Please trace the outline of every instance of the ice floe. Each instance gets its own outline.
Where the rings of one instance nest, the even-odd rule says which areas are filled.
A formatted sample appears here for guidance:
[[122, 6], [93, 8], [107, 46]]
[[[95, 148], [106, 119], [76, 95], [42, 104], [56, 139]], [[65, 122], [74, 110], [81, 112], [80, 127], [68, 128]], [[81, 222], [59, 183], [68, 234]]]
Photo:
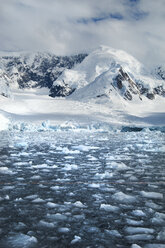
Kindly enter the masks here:
[[122, 192], [118, 192], [114, 194], [113, 194], [112, 198], [114, 198], [112, 199], [118, 202], [125, 203], [133, 203], [137, 201], [137, 198], [134, 196], [126, 194]]

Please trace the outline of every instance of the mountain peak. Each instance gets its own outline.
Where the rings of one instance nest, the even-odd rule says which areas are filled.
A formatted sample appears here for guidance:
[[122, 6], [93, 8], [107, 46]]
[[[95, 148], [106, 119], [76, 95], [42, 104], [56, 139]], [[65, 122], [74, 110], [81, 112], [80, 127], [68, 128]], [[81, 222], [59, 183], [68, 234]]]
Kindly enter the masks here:
[[132, 56], [125, 52], [121, 50], [114, 49], [106, 46], [101, 46], [88, 55], [80, 64], [76, 65], [73, 69], [69, 70], [66, 69], [58, 79], [54, 82], [53, 87], [54, 90], [60, 87], [61, 93], [63, 88], [67, 88], [67, 92], [66, 96], [71, 95], [70, 97], [75, 99], [88, 99], [100, 97], [107, 97], [111, 101], [113, 94], [118, 98], [126, 100], [141, 100], [145, 97], [150, 100], [155, 98], [155, 95], [164, 95], [165, 91], [163, 89], [161, 92], [157, 90], [162, 84], [162, 80], [159, 80], [155, 78], [149, 73], [147, 71], [141, 63]]

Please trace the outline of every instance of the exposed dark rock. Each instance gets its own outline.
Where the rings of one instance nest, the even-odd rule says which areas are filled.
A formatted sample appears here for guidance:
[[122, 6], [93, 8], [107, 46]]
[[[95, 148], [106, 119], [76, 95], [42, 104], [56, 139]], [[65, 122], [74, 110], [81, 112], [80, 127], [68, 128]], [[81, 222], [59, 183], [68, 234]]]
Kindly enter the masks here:
[[132, 100], [132, 96], [130, 92], [127, 90], [124, 95], [124, 97], [126, 100], [130, 100], [131, 101]]
[[156, 68], [155, 71], [158, 76], [160, 76], [161, 79], [165, 80], [165, 70], [160, 66]]
[[[114, 80], [114, 82], [113, 86], [117, 86], [118, 90], [122, 90], [123, 91], [123, 95], [126, 100], [132, 100], [132, 94], [138, 95], [136, 94], [138, 94], [140, 99], [141, 99], [140, 97], [140, 93], [138, 88], [136, 84], [130, 77], [128, 74], [129, 73], [124, 72], [123, 68], [122, 67], [119, 69], [119, 73]], [[127, 88], [124, 86], [124, 82], [127, 82], [128, 84], [128, 88]]]
[[147, 92], [146, 97], [151, 100], [155, 99], [155, 95], [152, 93], [148, 93]]
[[50, 88], [50, 92], [49, 96], [54, 97], [63, 97], [68, 96], [74, 92], [75, 90], [76, 89], [72, 89], [67, 85], [63, 86], [57, 85], [56, 86], [52, 86], [51, 90]]
[[162, 85], [159, 86], [155, 88], [154, 88], [153, 92], [155, 93], [153, 94], [159, 94], [157, 95], [164, 96], [165, 98], [165, 90], [164, 90]]

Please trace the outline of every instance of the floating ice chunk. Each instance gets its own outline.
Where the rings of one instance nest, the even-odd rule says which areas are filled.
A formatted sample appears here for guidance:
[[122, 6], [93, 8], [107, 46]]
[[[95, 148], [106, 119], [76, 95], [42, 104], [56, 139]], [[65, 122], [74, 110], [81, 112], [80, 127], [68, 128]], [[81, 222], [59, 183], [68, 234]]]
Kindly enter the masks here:
[[42, 168], [40, 169], [45, 168], [50, 167], [46, 164], [41, 164], [39, 165], [34, 165], [31, 167], [38, 169]]
[[138, 181], [137, 177], [133, 176], [130, 176], [129, 179], [131, 181]]
[[22, 202], [24, 200], [21, 198], [16, 198], [15, 201], [18, 202]]
[[9, 195], [7, 195], [4, 197], [5, 200], [9, 200], [10, 199]]
[[88, 206], [86, 206], [79, 201], [76, 201], [73, 205], [80, 208], [86, 208]]
[[154, 215], [154, 216], [151, 220], [152, 223], [156, 225], [165, 225], [165, 214], [163, 213], [156, 212]]
[[98, 183], [92, 183], [88, 185], [88, 187], [93, 188], [100, 188], [100, 184]]
[[81, 241], [81, 237], [80, 237], [76, 235], [75, 234], [73, 241], [72, 239], [71, 244], [74, 244]]
[[0, 167], [0, 174], [13, 174], [12, 170], [8, 169], [10, 168], [4, 167]]
[[50, 202], [49, 202], [46, 204], [48, 208], [54, 208], [60, 205]]
[[141, 241], [150, 240], [154, 238], [154, 236], [149, 234], [134, 234], [136, 235], [132, 235], [126, 236], [126, 239], [130, 241], [140, 240]]
[[152, 224], [160, 226], [161, 225], [165, 225], [165, 220], [164, 220], [161, 218], [155, 217], [151, 219], [151, 222]]
[[35, 175], [30, 178], [30, 179], [37, 180], [41, 179], [41, 176], [37, 175]]
[[38, 195], [28, 195], [30, 196], [26, 196], [25, 199], [30, 200], [32, 200], [38, 197]]
[[161, 241], [165, 241], [165, 228], [159, 232], [157, 236], [157, 240]]
[[105, 230], [105, 233], [111, 236], [118, 237], [116, 238], [120, 238], [123, 236], [116, 230]]
[[99, 173], [101, 174], [97, 173], [96, 172], [95, 177], [100, 179], [104, 179], [113, 177], [113, 173], [106, 172], [104, 173]]
[[142, 247], [136, 244], [132, 244], [131, 248], [140, 248]]
[[125, 203], [133, 203], [137, 201], [137, 198], [133, 196], [125, 194], [126, 193], [120, 192], [116, 192], [118, 193], [115, 193], [112, 197], [115, 201]]
[[20, 156], [29, 157], [30, 154], [26, 152], [22, 152], [17, 155]]
[[59, 213], [55, 213], [57, 214], [47, 214], [47, 216], [50, 220], [51, 219], [58, 221], [63, 221], [67, 220], [67, 216], [64, 215]]
[[4, 185], [3, 190], [10, 190], [15, 188], [15, 186], [5, 186]]
[[80, 145], [76, 146], [73, 146], [74, 149], [79, 149], [77, 150], [82, 151], [86, 152], [90, 150], [99, 149], [99, 147], [88, 146], [84, 145]]
[[165, 248], [165, 244], [147, 244], [143, 246], [145, 247], [143, 248]]
[[55, 190], [59, 190], [60, 188], [60, 186], [53, 186], [51, 187], [50, 188], [50, 189]]
[[149, 192], [141, 191], [141, 195], [146, 198], [157, 199], [163, 199], [163, 194], [155, 192]]
[[58, 228], [58, 232], [61, 233], [67, 233], [71, 230], [70, 229], [65, 227], [60, 227], [62, 228]]
[[74, 170], [78, 169], [78, 166], [73, 164], [66, 164], [64, 168], [62, 169], [67, 170]]
[[41, 220], [38, 225], [39, 226], [47, 228], [54, 228], [55, 227], [54, 223], [51, 223]]
[[154, 216], [157, 218], [160, 218], [165, 220], [165, 214], [164, 213], [156, 212]]
[[149, 201], [145, 203], [146, 206], [153, 209], [157, 210], [162, 209], [162, 206], [159, 205], [151, 201]]
[[133, 210], [132, 213], [134, 216], [145, 217], [147, 215], [141, 210]]
[[132, 219], [127, 218], [126, 220], [127, 224], [135, 226], [143, 226], [144, 225], [144, 221], [140, 220], [141, 221], [137, 221]]
[[153, 234], [154, 233], [154, 229], [149, 228], [135, 227], [126, 227], [125, 230], [128, 234], [141, 234], [139, 233], [146, 234]]
[[19, 222], [15, 228], [15, 230], [19, 231], [22, 230], [27, 227], [26, 224], [22, 223], [24, 222]]
[[74, 215], [73, 217], [78, 220], [80, 220], [85, 219], [85, 215], [83, 214], [79, 214], [81, 215]]
[[61, 153], [66, 154], [78, 154], [81, 152], [78, 150], [70, 150], [66, 147], [65, 147], [61, 149]]
[[109, 204], [101, 204], [100, 209], [102, 209], [109, 212], [118, 212], [119, 210], [119, 208], [115, 206], [113, 206]]
[[34, 203], [41, 203], [46, 202], [44, 200], [40, 198], [37, 198], [32, 201]]
[[96, 227], [92, 227], [94, 226], [86, 228], [86, 231], [89, 233], [95, 233], [100, 232], [100, 229]]
[[65, 159], [74, 159], [74, 157], [72, 156], [65, 156]]
[[120, 170], [127, 170], [131, 168], [127, 166], [123, 163], [121, 161], [120, 163], [112, 161], [111, 163], [108, 163], [106, 167], [111, 169]]
[[28, 147], [28, 143], [26, 142], [22, 142], [24, 141], [20, 142], [17, 142], [15, 145], [15, 147], [22, 148], [27, 148]]
[[96, 157], [89, 155], [87, 157], [89, 161], [97, 161], [98, 159]]
[[38, 243], [36, 242], [38, 242], [36, 238], [32, 236], [29, 236], [21, 233], [13, 236], [8, 237], [4, 245], [7, 244], [7, 247], [13, 248], [17, 247], [18, 248], [28, 248], [32, 247]]

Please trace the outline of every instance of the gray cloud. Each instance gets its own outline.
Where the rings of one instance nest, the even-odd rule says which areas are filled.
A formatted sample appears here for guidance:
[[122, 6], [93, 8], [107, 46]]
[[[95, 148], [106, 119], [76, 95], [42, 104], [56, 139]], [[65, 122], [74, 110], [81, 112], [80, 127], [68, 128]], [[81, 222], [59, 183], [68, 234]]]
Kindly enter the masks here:
[[136, 57], [145, 64], [150, 65], [164, 62], [165, 46], [165, 34], [164, 30], [165, 20], [165, 0], [102, 0], [50, 0], [0, 0], [0, 50], [8, 50], [13, 51], [17, 50], [36, 51], [51, 51], [57, 54], [68, 54], [89, 51], [102, 44], [108, 45], [118, 49], [123, 49]]

